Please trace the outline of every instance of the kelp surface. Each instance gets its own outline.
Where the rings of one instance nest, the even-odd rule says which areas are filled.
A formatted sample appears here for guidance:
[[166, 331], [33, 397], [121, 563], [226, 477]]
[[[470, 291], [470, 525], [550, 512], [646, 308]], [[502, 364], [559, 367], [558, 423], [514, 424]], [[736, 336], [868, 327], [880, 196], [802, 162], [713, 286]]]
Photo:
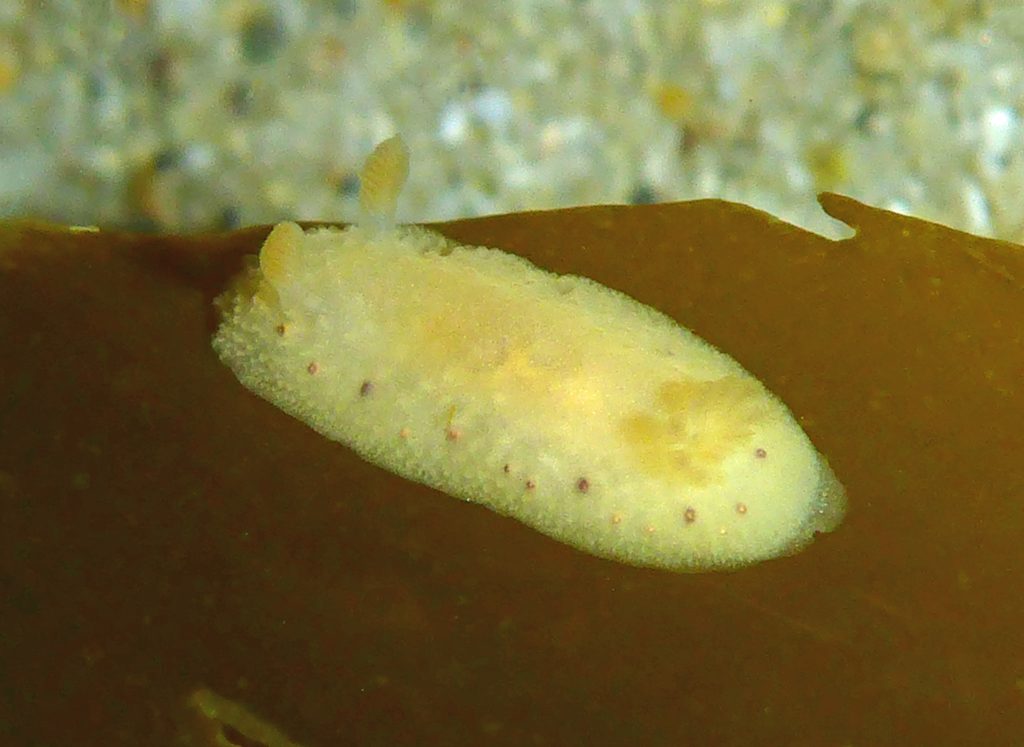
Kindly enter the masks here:
[[345, 744], [775, 744], [1000, 743], [1024, 730], [1024, 467], [1022, 463], [1024, 268], [1020, 247], [977, 238], [826, 194], [822, 205], [857, 231], [853, 239], [831, 242], [744, 207], [715, 201], [634, 207], [602, 207], [500, 216], [437, 226], [454, 239], [511, 250], [551, 270], [586, 275], [662, 310], [736, 358], [788, 404], [847, 488], [850, 509], [843, 526], [797, 555], [733, 573], [687, 575], [633, 568], [585, 555], [476, 505], [465, 504], [372, 467], [244, 390], [210, 350], [214, 296], [266, 236], [267, 227], [216, 236], [152, 237], [11, 223], [0, 229], [0, 742], [75, 745]]

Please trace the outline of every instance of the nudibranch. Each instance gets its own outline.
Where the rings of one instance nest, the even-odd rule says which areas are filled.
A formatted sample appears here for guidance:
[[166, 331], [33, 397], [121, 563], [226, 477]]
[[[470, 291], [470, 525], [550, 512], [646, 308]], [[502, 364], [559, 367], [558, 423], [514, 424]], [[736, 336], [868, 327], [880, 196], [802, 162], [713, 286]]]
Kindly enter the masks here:
[[378, 145], [362, 171], [360, 223], [344, 228], [303, 229], [294, 222], [278, 223], [268, 235], [254, 264], [218, 300], [221, 318], [212, 347], [244, 386], [314, 429], [384, 469], [516, 519], [553, 538], [595, 555], [635, 565], [689, 571], [734, 568], [794, 552], [841, 522], [846, 502], [842, 487], [786, 406], [734, 360], [658, 311], [588, 278], [550, 273], [517, 256], [492, 248], [460, 245], [429, 229], [394, 224], [395, 204], [408, 170], [408, 151], [397, 136]]

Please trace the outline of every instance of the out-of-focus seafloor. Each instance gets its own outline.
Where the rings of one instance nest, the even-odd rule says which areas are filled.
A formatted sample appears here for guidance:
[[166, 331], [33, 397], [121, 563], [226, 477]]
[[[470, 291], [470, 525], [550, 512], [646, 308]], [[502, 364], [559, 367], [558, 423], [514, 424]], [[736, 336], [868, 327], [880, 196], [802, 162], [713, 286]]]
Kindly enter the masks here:
[[466, 745], [1010, 744], [1024, 732], [1024, 464], [1021, 460], [1024, 264], [1019, 248], [824, 195], [825, 209], [858, 231], [850, 240], [830, 241], [741, 206], [716, 201], [523, 213], [443, 224], [447, 236], [517, 252], [547, 269], [586, 275], [661, 309], [735, 357], [788, 404], [848, 489], [850, 509], [844, 525], [798, 554], [734, 573], [686, 575], [629, 567], [582, 554], [481, 507], [460, 502], [371, 466], [244, 390], [210, 350], [214, 296], [268, 229], [190, 237], [86, 232], [24, 222], [0, 226], [0, 743], [15, 745]]
[[1013, 0], [841, 0], [613, 0], [465, 2], [442, 0], [3, 0], [0, 14], [0, 216], [165, 232], [224, 230], [281, 220], [323, 220], [356, 214], [359, 166], [374, 144], [400, 131], [414, 154], [410, 181], [397, 215], [406, 223], [592, 204], [661, 202], [715, 197], [748, 204], [825, 235], [834, 227], [813, 204], [818, 191], [839, 192], [879, 207], [936, 221], [980, 235], [1024, 242], [1024, 112], [1024, 4]]

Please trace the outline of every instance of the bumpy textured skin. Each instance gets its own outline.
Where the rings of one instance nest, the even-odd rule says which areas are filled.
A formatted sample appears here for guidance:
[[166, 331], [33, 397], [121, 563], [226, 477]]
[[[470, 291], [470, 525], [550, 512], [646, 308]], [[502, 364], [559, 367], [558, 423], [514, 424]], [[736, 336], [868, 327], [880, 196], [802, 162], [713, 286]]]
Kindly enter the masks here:
[[434, 232], [416, 227], [325, 229], [307, 231], [286, 222], [273, 229], [255, 265], [218, 300], [223, 320], [212, 342], [217, 353], [247, 387], [326, 436], [350, 447], [368, 460], [398, 474], [513, 517], [550, 536], [591, 553], [632, 564], [690, 571], [736, 567], [793, 552], [840, 522], [844, 509], [844, 491], [785, 406], [737, 363], [657, 311], [585, 278], [553, 275], [501, 250], [455, 245]]

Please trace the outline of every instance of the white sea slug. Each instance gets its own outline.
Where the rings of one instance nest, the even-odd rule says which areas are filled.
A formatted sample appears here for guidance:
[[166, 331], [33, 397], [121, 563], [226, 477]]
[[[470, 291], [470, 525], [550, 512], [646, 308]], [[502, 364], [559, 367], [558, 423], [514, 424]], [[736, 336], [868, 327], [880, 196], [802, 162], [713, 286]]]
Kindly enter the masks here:
[[223, 318], [212, 344], [244, 386], [325, 435], [394, 473], [517, 519], [551, 537], [595, 555], [637, 565], [691, 571], [738, 567], [795, 551], [841, 522], [845, 501], [843, 489], [786, 407], [736, 362], [656, 310], [586, 278], [549, 273], [516, 256], [491, 248], [459, 245], [428, 229], [393, 225], [394, 204], [407, 172], [407, 151], [397, 136], [379, 145], [364, 166], [361, 197], [365, 219], [351, 227], [304, 230], [292, 222], [277, 224], [262, 246], [257, 263], [217, 300]]

